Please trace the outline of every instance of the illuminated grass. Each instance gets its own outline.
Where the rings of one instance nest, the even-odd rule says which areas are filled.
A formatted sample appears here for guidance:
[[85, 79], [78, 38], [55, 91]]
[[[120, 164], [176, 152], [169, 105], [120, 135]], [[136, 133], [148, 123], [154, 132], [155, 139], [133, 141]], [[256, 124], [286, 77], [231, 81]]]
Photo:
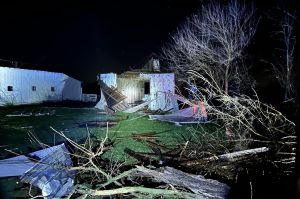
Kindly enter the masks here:
[[[190, 125], [182, 126], [176, 126], [175, 124], [171, 123], [149, 120], [147, 116], [142, 117], [138, 114], [128, 114], [120, 113], [124, 117], [128, 117], [128, 119], [122, 121], [117, 125], [109, 129], [109, 137], [112, 139], [117, 138], [113, 150], [105, 155], [105, 157], [112, 157], [117, 160], [124, 161], [128, 163], [133, 163], [135, 160], [124, 153], [124, 149], [127, 148], [139, 152], [153, 152], [149, 146], [146, 142], [138, 141], [132, 139], [131, 136], [133, 133], [138, 134], [149, 132], [154, 132], [158, 133], [157, 136], [158, 141], [163, 147], [161, 148], [165, 151], [174, 149], [178, 143], [178, 141], [182, 139], [181, 135], [185, 135], [185, 137], [190, 137], [186, 134], [188, 134], [188, 130], [191, 126]], [[96, 133], [99, 138], [106, 132], [102, 129]]]
[[[40, 146], [36, 143], [30, 141], [28, 134], [31, 130], [41, 141], [50, 145], [53, 145], [63, 140], [52, 131], [49, 127], [52, 126], [57, 130], [62, 131], [70, 138], [76, 141], [84, 140], [87, 135], [87, 132], [85, 128], [78, 128], [77, 122], [100, 120], [104, 121], [112, 117], [99, 114], [99, 110], [90, 108], [89, 109], [55, 108], [48, 108], [51, 109], [55, 109], [56, 113], [52, 116], [30, 117], [6, 117], [6, 115], [15, 111], [25, 110], [32, 111], [46, 108], [47, 107], [35, 106], [27, 106], [23, 107], [13, 107], [2, 109], [0, 109], [0, 134], [1, 138], [0, 142], [0, 146], [6, 146], [1, 149], [14, 149], [14, 151], [21, 153], [26, 153], [30, 150], [39, 149]], [[139, 114], [129, 114], [119, 113], [113, 118], [124, 118], [116, 126], [109, 128], [109, 138], [116, 141], [114, 147], [110, 153], [105, 154], [105, 157], [122, 161], [126, 160], [128, 163], [133, 162], [134, 158], [130, 158], [123, 152], [126, 147], [135, 151], [142, 152], [153, 152], [146, 142], [133, 140], [130, 136], [134, 133], [136, 134], [150, 132], [154, 132], [158, 133], [157, 138], [160, 144], [167, 148], [164, 150], [170, 150], [178, 145], [178, 139], [183, 135], [186, 137], [190, 136], [188, 130], [191, 126], [177, 126], [171, 123], [149, 120], [147, 115], [143, 117]], [[107, 128], [90, 128], [91, 136], [99, 138], [104, 136]], [[2, 150], [1, 150], [3, 157], [9, 154]]]

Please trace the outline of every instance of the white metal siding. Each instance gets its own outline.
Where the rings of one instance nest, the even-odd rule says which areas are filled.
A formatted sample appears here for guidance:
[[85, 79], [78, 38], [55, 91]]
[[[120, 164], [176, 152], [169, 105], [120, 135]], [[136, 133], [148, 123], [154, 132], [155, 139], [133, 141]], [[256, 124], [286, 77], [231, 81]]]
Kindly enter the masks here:
[[63, 99], [64, 100], [68, 100], [81, 101], [82, 97], [82, 93], [81, 82], [77, 80], [66, 75], [65, 76], [63, 82], [64, 86], [62, 91]]
[[[81, 82], [77, 80], [73, 79], [62, 73], [58, 73], [42, 71], [21, 69], [15, 68], [0, 67], [0, 105], [11, 104], [24, 104], [39, 103], [45, 101], [60, 101], [65, 99], [76, 100], [81, 100]], [[7, 91], [7, 86], [13, 86], [13, 91]], [[32, 86], [36, 86], [36, 91], [32, 91]], [[51, 91], [51, 87], [54, 87], [54, 92]]]
[[172, 109], [172, 108], [176, 110], [178, 107], [176, 100], [174, 100], [170, 94], [174, 94], [175, 92], [175, 86], [174, 73], [155, 73], [153, 74], [140, 74], [140, 77], [147, 79], [150, 79], [150, 99], [156, 99], [156, 100], [150, 103], [150, 109], [153, 110], [161, 109], [162, 110], [167, 110]]

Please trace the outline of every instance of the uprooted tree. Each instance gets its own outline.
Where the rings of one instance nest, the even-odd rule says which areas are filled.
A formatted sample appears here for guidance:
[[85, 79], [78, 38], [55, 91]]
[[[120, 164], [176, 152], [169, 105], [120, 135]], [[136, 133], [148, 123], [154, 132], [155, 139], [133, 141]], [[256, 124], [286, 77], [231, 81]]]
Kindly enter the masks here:
[[245, 80], [249, 67], [242, 62], [244, 50], [249, 44], [256, 31], [257, 21], [255, 17], [255, 11], [253, 6], [249, 6], [237, 0], [232, 0], [227, 4], [223, 4], [217, 1], [212, 1], [207, 5], [202, 7], [197, 13], [186, 19], [185, 23], [180, 27], [172, 38], [171, 43], [163, 48], [163, 53], [164, 57], [170, 64], [172, 70], [180, 77], [188, 70], [194, 70], [205, 75], [215, 87], [219, 87], [228, 93], [229, 81], [236, 81]]

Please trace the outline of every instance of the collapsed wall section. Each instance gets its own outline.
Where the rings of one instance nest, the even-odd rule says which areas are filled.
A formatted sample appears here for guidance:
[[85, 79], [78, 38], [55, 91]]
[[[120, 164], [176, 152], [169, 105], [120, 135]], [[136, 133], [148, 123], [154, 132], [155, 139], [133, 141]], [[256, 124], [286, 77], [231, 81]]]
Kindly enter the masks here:
[[[106, 73], [104, 74], [99, 74], [97, 78], [99, 82], [99, 80], [102, 80], [107, 86], [111, 87], [114, 86], [112, 87], [117, 87], [117, 74], [113, 73]], [[97, 108], [103, 110], [104, 110], [106, 105], [107, 105], [103, 92], [101, 90], [101, 96], [100, 101], [96, 104], [95, 108]]]

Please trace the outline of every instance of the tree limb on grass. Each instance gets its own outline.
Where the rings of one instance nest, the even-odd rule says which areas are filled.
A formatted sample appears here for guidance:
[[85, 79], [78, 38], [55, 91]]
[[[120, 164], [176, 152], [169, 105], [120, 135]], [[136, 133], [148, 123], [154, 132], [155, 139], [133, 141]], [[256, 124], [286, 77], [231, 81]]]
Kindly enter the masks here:
[[166, 196], [177, 196], [181, 198], [192, 199], [193, 199], [197, 196], [195, 194], [187, 192], [181, 191], [172, 190], [162, 189], [151, 188], [141, 187], [124, 187], [115, 189], [107, 190], [94, 190], [90, 189], [86, 190], [82, 189], [78, 189], [77, 192], [81, 194], [87, 194], [91, 196], [109, 196], [121, 194], [136, 193], [141, 193], [153, 195], [157, 196], [161, 195]]

